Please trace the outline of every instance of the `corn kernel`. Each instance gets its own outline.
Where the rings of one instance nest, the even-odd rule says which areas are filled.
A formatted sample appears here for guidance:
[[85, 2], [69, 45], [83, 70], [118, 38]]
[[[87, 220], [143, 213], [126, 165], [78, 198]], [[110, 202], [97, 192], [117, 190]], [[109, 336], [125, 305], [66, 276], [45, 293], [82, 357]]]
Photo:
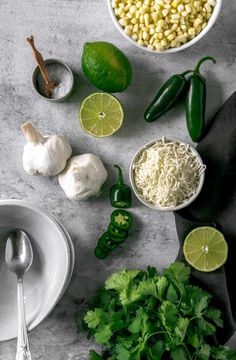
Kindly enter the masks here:
[[173, 32], [174, 31], [177, 30], [178, 26], [178, 24], [173, 24], [171, 28]]
[[169, 34], [171, 35], [167, 36], [167, 38], [170, 42], [171, 41], [175, 39], [175, 35], [173, 34]]
[[176, 37], [175, 40], [176, 41], [181, 43], [185, 43], [186, 41], [187, 40], [185, 35], [180, 35]]
[[192, 12], [192, 8], [191, 5], [187, 4], [186, 6], [185, 4], [185, 9], [187, 13], [191, 13]]
[[139, 39], [138, 42], [139, 45], [143, 46], [144, 45], [143, 40]]
[[142, 2], [140, 1], [139, 0], [136, 4], [136, 6], [138, 9], [142, 7]]
[[172, 33], [172, 30], [168, 30], [164, 31], [164, 34], [166, 37]]
[[146, 26], [150, 25], [149, 24], [149, 15], [150, 14], [146, 13], [144, 15], [144, 21]]
[[138, 39], [138, 35], [137, 34], [133, 34], [132, 37], [133, 40], [137, 41]]
[[129, 11], [131, 14], [135, 14], [137, 10], [136, 6], [134, 5], [130, 7]]
[[165, 24], [165, 22], [162, 18], [162, 20], [159, 20], [157, 24], [159, 27], [164, 28]]
[[169, 11], [168, 9], [165, 9], [162, 11], [162, 15], [165, 17], [168, 15]]
[[131, 21], [131, 23], [135, 25], [136, 24], [138, 23], [138, 19], [136, 18], [132, 18]]
[[177, 7], [178, 12], [182, 12], [184, 10], [184, 6], [185, 5], [181, 4]]
[[196, 28], [201, 24], [202, 20], [198, 18], [194, 21], [194, 28]]
[[143, 40], [149, 40], [149, 35], [145, 30], [143, 33]]
[[209, 3], [207, 3], [205, 4], [205, 8], [209, 14], [210, 13], [211, 13], [212, 10], [211, 7]]
[[188, 33], [190, 36], [194, 36], [195, 34], [195, 29], [194, 28], [190, 28], [188, 29]]
[[126, 19], [123, 18], [119, 20], [120, 25], [122, 26], [126, 26], [128, 23]]
[[213, 7], [215, 7], [216, 3], [216, 1], [214, 0], [208, 0], [208, 4], [212, 6]]
[[129, 37], [132, 33], [132, 30], [126, 26], [124, 30], [124, 31]]
[[179, 20], [180, 19], [180, 15], [178, 14], [174, 14], [170, 17], [174, 20]]

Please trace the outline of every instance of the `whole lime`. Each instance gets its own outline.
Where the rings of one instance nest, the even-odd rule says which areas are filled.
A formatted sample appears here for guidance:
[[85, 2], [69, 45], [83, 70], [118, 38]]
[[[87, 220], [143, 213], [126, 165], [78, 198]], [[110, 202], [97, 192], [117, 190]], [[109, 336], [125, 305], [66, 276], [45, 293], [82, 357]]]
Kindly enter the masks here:
[[82, 56], [82, 67], [85, 75], [92, 84], [99, 89], [108, 92], [120, 92], [124, 90], [128, 87], [131, 82], [132, 76], [132, 69], [129, 60], [124, 53], [112, 44], [107, 42], [88, 42], [84, 44], [84, 48]]

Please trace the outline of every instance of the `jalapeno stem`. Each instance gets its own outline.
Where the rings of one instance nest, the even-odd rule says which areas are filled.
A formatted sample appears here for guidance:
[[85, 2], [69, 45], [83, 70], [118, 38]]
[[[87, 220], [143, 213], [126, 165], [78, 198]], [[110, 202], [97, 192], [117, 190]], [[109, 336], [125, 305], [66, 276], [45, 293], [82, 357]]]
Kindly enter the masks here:
[[183, 76], [184, 76], [188, 74], [188, 73], [192, 73], [194, 71], [192, 70], [188, 70], [184, 72], [180, 75]]
[[212, 61], [215, 65], [216, 61], [215, 58], [214, 58], [210, 56], [205, 56], [207, 57], [202, 57], [204, 58], [200, 59], [196, 66], [194, 70], [194, 73], [196, 73], [200, 74], [200, 68], [202, 64], [206, 61]]
[[121, 169], [118, 165], [114, 165], [114, 167], [118, 169], [118, 182], [117, 182], [119, 186], [124, 186], [123, 174]]

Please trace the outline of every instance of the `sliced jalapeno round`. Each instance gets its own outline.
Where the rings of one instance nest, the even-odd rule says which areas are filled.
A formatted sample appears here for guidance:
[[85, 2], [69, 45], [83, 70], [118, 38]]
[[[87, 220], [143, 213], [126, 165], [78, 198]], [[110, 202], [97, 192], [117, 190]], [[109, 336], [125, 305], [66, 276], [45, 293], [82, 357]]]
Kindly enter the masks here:
[[116, 210], [112, 212], [111, 217], [111, 222], [114, 226], [116, 228], [119, 230], [124, 230], [128, 231], [131, 226], [132, 222], [132, 217], [130, 213], [124, 210]]
[[110, 237], [108, 232], [106, 232], [99, 238], [98, 243], [98, 245], [101, 249], [106, 251], [109, 252], [117, 248], [118, 245], [112, 242], [111, 238]]
[[108, 254], [109, 253], [105, 251], [98, 246], [97, 246], [94, 251], [94, 253], [97, 258], [102, 260], [103, 259], [107, 258]]

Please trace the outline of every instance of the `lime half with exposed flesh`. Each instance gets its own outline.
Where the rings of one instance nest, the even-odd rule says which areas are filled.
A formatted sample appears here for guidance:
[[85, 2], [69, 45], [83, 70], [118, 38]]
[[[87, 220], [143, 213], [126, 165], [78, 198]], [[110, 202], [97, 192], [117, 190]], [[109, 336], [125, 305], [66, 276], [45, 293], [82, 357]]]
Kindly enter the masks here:
[[80, 122], [82, 129], [92, 136], [101, 137], [106, 137], [111, 135], [115, 133], [121, 126], [123, 122], [124, 112], [121, 104], [117, 98], [107, 93], [93, 93], [84, 100], [81, 106], [79, 114]]
[[184, 255], [186, 260], [191, 266], [200, 271], [206, 272], [210, 272], [215, 270], [219, 268], [226, 262], [228, 254], [228, 246], [222, 233], [214, 228], [205, 226], [196, 228], [189, 233], [186, 238], [184, 243], [183, 248]]

